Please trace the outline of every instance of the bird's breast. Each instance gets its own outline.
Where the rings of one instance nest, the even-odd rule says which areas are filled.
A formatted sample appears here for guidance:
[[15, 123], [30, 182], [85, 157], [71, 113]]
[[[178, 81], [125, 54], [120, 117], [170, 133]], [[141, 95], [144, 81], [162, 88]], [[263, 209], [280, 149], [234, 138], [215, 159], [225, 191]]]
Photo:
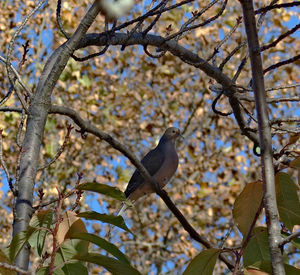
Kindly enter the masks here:
[[173, 176], [177, 169], [178, 165], [178, 156], [174, 147], [172, 148], [168, 148], [168, 152], [162, 165], [158, 172], [154, 175], [154, 179], [160, 184], [161, 188], [163, 188], [171, 178]]

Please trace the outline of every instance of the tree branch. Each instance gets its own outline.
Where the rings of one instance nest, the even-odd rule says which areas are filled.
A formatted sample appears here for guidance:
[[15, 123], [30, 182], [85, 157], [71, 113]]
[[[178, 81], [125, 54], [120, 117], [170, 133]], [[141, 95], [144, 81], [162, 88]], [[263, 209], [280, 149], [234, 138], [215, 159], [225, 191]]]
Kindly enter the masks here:
[[222, 85], [225, 94], [228, 98], [236, 120], [243, 135], [247, 136], [256, 146], [259, 142], [258, 137], [254, 132], [250, 131], [244, 118], [242, 112], [237, 96], [238, 90], [233, 81], [218, 68], [210, 64], [196, 54], [185, 48], [180, 45], [174, 40], [166, 41], [163, 37], [155, 35], [147, 34], [145, 37], [142, 33], [134, 33], [128, 40], [128, 34], [120, 33], [114, 33], [109, 39], [105, 33], [97, 34], [88, 34], [79, 42], [78, 49], [93, 45], [102, 46], [107, 44], [114, 45], [140, 45], [145, 46], [149, 45], [157, 47], [164, 51], [168, 51], [182, 60], [182, 61], [199, 69]]
[[285, 273], [281, 251], [278, 245], [281, 240], [279, 221], [276, 198], [274, 171], [272, 160], [273, 156], [272, 149], [271, 131], [269, 123], [265, 90], [264, 85], [263, 71], [257, 32], [256, 23], [252, 0], [240, 0], [243, 10], [244, 20], [248, 43], [252, 74], [254, 95], [258, 121], [260, 147], [261, 151], [261, 159], [262, 175], [264, 190], [264, 204], [266, 212], [266, 216], [269, 240], [269, 246], [271, 258], [272, 270], [274, 275], [284, 275]]
[[[20, 176], [18, 197], [16, 203], [16, 216], [14, 220], [13, 231], [13, 236], [18, 233], [27, 229], [32, 213], [33, 191], [38, 162], [40, 148], [44, 131], [45, 124], [51, 104], [51, 94], [61, 73], [65, 67], [72, 53], [73, 53], [82, 37], [83, 37], [99, 12], [98, 0], [93, 4], [80, 23], [76, 31], [68, 41], [58, 48], [55, 51], [48, 60], [40, 77], [36, 92], [30, 104], [28, 111], [28, 117], [24, 139], [22, 147], [24, 151], [21, 157], [20, 166]], [[15, 261], [16, 265], [26, 270], [28, 268], [30, 249], [28, 245], [25, 245], [18, 255]]]

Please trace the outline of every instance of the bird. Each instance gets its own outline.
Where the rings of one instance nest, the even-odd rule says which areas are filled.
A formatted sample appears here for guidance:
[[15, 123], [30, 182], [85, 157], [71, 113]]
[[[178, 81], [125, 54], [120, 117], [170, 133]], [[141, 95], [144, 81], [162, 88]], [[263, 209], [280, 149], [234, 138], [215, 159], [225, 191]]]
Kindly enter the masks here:
[[[151, 150], [142, 158], [141, 162], [155, 181], [159, 184], [160, 188], [163, 188], [168, 182], [177, 170], [178, 164], [178, 157], [176, 149], [176, 142], [178, 137], [182, 137], [181, 133], [179, 128], [173, 127], [168, 127], [165, 131], [158, 144], [155, 148]], [[125, 193], [126, 198], [133, 202], [148, 194], [154, 193], [155, 189], [150, 183], [146, 181], [137, 169], [136, 169], [128, 183]], [[124, 203], [119, 211], [117, 215], [120, 216], [127, 210], [128, 206]]]

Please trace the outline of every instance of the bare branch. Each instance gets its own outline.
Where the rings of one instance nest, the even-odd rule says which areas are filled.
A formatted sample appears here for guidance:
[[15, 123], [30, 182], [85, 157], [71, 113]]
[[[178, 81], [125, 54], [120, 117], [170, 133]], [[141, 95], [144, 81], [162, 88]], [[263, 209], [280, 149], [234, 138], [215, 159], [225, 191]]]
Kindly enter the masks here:
[[41, 171], [48, 167], [52, 164], [58, 159], [65, 149], [69, 141], [70, 137], [71, 130], [74, 128], [70, 125], [68, 125], [67, 128], [67, 133], [64, 139], [64, 141], [62, 145], [57, 152], [53, 158], [47, 163], [42, 166], [37, 168], [37, 171]]
[[[211, 56], [207, 59], [207, 61], [211, 60], [219, 51], [219, 50], [224, 43], [229, 39], [236, 30], [241, 23], [242, 21], [242, 17], [238, 17], [236, 20], [236, 24], [235, 25], [230, 31], [217, 45], [214, 49], [214, 51]], [[220, 69], [225, 65], [221, 66], [219, 67], [221, 67]], [[226, 60], [225, 64], [227, 62]]]
[[[274, 103], [296, 101], [300, 101], [300, 96], [296, 96], [294, 97], [275, 98], [268, 98], [266, 99], [267, 103]], [[237, 96], [239, 100], [245, 100], [243, 101], [253, 102], [255, 101], [254, 97], [252, 97], [238, 94]]]
[[[168, 51], [182, 60], [182, 61], [199, 69], [217, 81], [221, 85], [225, 95], [229, 98], [229, 102], [233, 111], [236, 120], [241, 130], [242, 134], [246, 136], [254, 142], [255, 148], [258, 144], [258, 138], [256, 134], [249, 130], [246, 122], [243, 116], [239, 101], [236, 96], [238, 91], [234, 83], [216, 67], [211, 65], [196, 54], [188, 50], [181, 46], [174, 40], [166, 41], [163, 37], [149, 34], [143, 37], [142, 33], [134, 33], [128, 41], [127, 38], [127, 34], [121, 33], [115, 33], [108, 42], [112, 45], [122, 45], [125, 40], [127, 45], [151, 45], [159, 48], [164, 51]], [[83, 38], [77, 48], [81, 48], [92, 45], [105, 45], [108, 43], [106, 35], [104, 33], [100, 34], [88, 34]]]
[[57, 3], [56, 16], [57, 24], [60, 30], [67, 40], [68, 38], [69, 40], [69, 36], [64, 29], [62, 25], [61, 18], [61, 0], [58, 0]]
[[[0, 54], [0, 60], [7, 65], [8, 64], [8, 65], [14, 74], [21, 86], [26, 92], [27, 96], [31, 97], [32, 95], [32, 93], [25, 83], [22, 81], [21, 77], [17, 71], [12, 65], [12, 64], [7, 62], [7, 60], [3, 57]], [[2, 105], [1, 102], [0, 105]]]
[[[185, 230], [189, 233], [191, 238], [198, 242], [202, 244], [207, 248], [213, 248], [213, 246], [206, 238], [199, 235], [186, 219], [184, 216], [172, 201], [165, 190], [161, 189], [159, 185], [155, 183], [155, 188], [156, 192], [161, 198], [176, 217], [179, 221]], [[227, 266], [231, 271], [234, 267], [233, 264], [225, 257], [221, 254], [219, 257]]]
[[[208, 19], [201, 23], [193, 25], [188, 27], [188, 26], [183, 28], [179, 31], [165, 38], [165, 41], [168, 41], [174, 38], [179, 36], [188, 31], [207, 25], [218, 18], [220, 16], [221, 16], [224, 11], [227, 4], [228, 0], [225, 0], [221, 8], [218, 13], [214, 16]], [[211, 3], [216, 4], [214, 3], [220, 0], [218, 0]], [[205, 7], [205, 11], [207, 10]], [[211, 5], [207, 6], [210, 7], [210, 6]]]
[[247, 45], [247, 41], [246, 40], [244, 41], [237, 46], [237, 47], [232, 50], [222, 62], [219, 67], [220, 70], [222, 71], [225, 65], [234, 55], [236, 53], [242, 48]]
[[255, 14], [265, 13], [265, 12], [275, 9], [291, 7], [298, 6], [300, 5], [300, 2], [299, 1], [295, 1], [293, 2], [280, 4], [272, 5], [267, 6], [263, 8], [261, 8], [255, 11]]
[[[16, 234], [27, 229], [32, 212], [33, 191], [35, 181], [41, 144], [48, 113], [51, 105], [51, 98], [52, 92], [58, 80], [70, 57], [73, 53], [100, 11], [100, 8], [97, 0], [95, 0], [81, 21], [71, 38], [55, 50], [47, 62], [40, 77], [35, 94], [31, 102], [26, 127], [25, 135], [23, 143], [23, 151], [20, 163], [20, 180], [18, 186], [19, 191], [16, 203], [16, 214], [13, 225], [13, 234]], [[26, 244], [16, 258], [15, 263], [23, 269], [27, 269], [29, 261], [29, 248]]]
[[274, 119], [270, 121], [270, 123], [271, 125], [276, 124], [281, 124], [283, 122], [287, 123], [294, 122], [300, 122], [300, 117], [292, 117], [286, 118], [282, 117], [278, 119]]
[[297, 24], [297, 25], [285, 33], [280, 35], [277, 39], [270, 43], [261, 47], [260, 51], [262, 52], [272, 47], [274, 47], [281, 41], [285, 38], [293, 33], [300, 28], [300, 24]]
[[3, 155], [3, 129], [0, 129], [0, 164], [1, 164], [6, 176], [8, 182], [11, 190], [13, 193], [14, 194], [15, 194], [15, 190], [12, 184], [12, 177], [11, 179], [10, 174], [4, 160]]
[[300, 231], [296, 232], [290, 235], [283, 240], [282, 241], [279, 245], [280, 248], [283, 248], [284, 245], [299, 237], [300, 235]]
[[0, 261], [0, 266], [2, 269], [6, 269], [6, 270], [18, 272], [18, 274], [27, 275], [32, 275], [34, 274], [30, 272], [22, 269], [17, 266], [11, 265], [7, 263], [1, 262]]
[[263, 208], [263, 199], [262, 199], [259, 207], [255, 214], [254, 218], [251, 224], [248, 232], [246, 237], [244, 239], [242, 246], [240, 250], [237, 254], [237, 259], [235, 264], [235, 268], [232, 275], [239, 274], [237, 273], [239, 269], [240, 261], [251, 238], [252, 232], [255, 226], [257, 219], [258, 219], [261, 212]]
[[260, 145], [261, 151], [261, 159], [262, 175], [264, 190], [264, 202], [268, 231], [269, 245], [273, 275], [284, 275], [285, 273], [281, 251], [278, 246], [278, 244], [281, 240], [279, 221], [276, 198], [274, 170], [272, 159], [273, 161], [272, 143], [271, 132], [269, 124], [265, 89], [261, 57], [260, 55], [258, 37], [256, 26], [256, 23], [252, 0], [240, 0], [243, 9], [244, 21], [247, 37], [250, 58], [254, 92], [258, 123]]
[[281, 61], [270, 66], [268, 68], [264, 69], [263, 73], [265, 74], [270, 71], [287, 64], [293, 63], [294, 62], [300, 58], [300, 54], [297, 55], [286, 60]]
[[42, 1], [38, 2], [34, 9], [28, 14], [17, 29], [12, 38], [9, 44], [6, 58], [7, 62], [6, 61], [6, 66], [9, 79], [12, 86], [14, 86], [14, 82], [12, 76], [11, 77], [11, 72], [9, 64], [11, 63], [11, 57], [16, 38], [25, 26], [29, 20], [39, 8], [43, 5], [46, 0], [40, 0]]

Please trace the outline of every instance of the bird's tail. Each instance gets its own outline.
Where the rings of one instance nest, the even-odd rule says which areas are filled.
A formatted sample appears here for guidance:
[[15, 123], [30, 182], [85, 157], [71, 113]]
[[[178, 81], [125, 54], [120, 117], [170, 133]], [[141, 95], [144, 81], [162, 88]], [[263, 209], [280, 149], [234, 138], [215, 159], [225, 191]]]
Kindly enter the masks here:
[[[123, 202], [122, 205], [117, 213], [117, 216], [122, 216], [128, 208], [128, 204], [127, 204]], [[107, 234], [107, 238], [109, 242], [111, 238], [112, 228], [113, 230], [113, 226], [111, 223], [109, 226], [109, 230]]]

